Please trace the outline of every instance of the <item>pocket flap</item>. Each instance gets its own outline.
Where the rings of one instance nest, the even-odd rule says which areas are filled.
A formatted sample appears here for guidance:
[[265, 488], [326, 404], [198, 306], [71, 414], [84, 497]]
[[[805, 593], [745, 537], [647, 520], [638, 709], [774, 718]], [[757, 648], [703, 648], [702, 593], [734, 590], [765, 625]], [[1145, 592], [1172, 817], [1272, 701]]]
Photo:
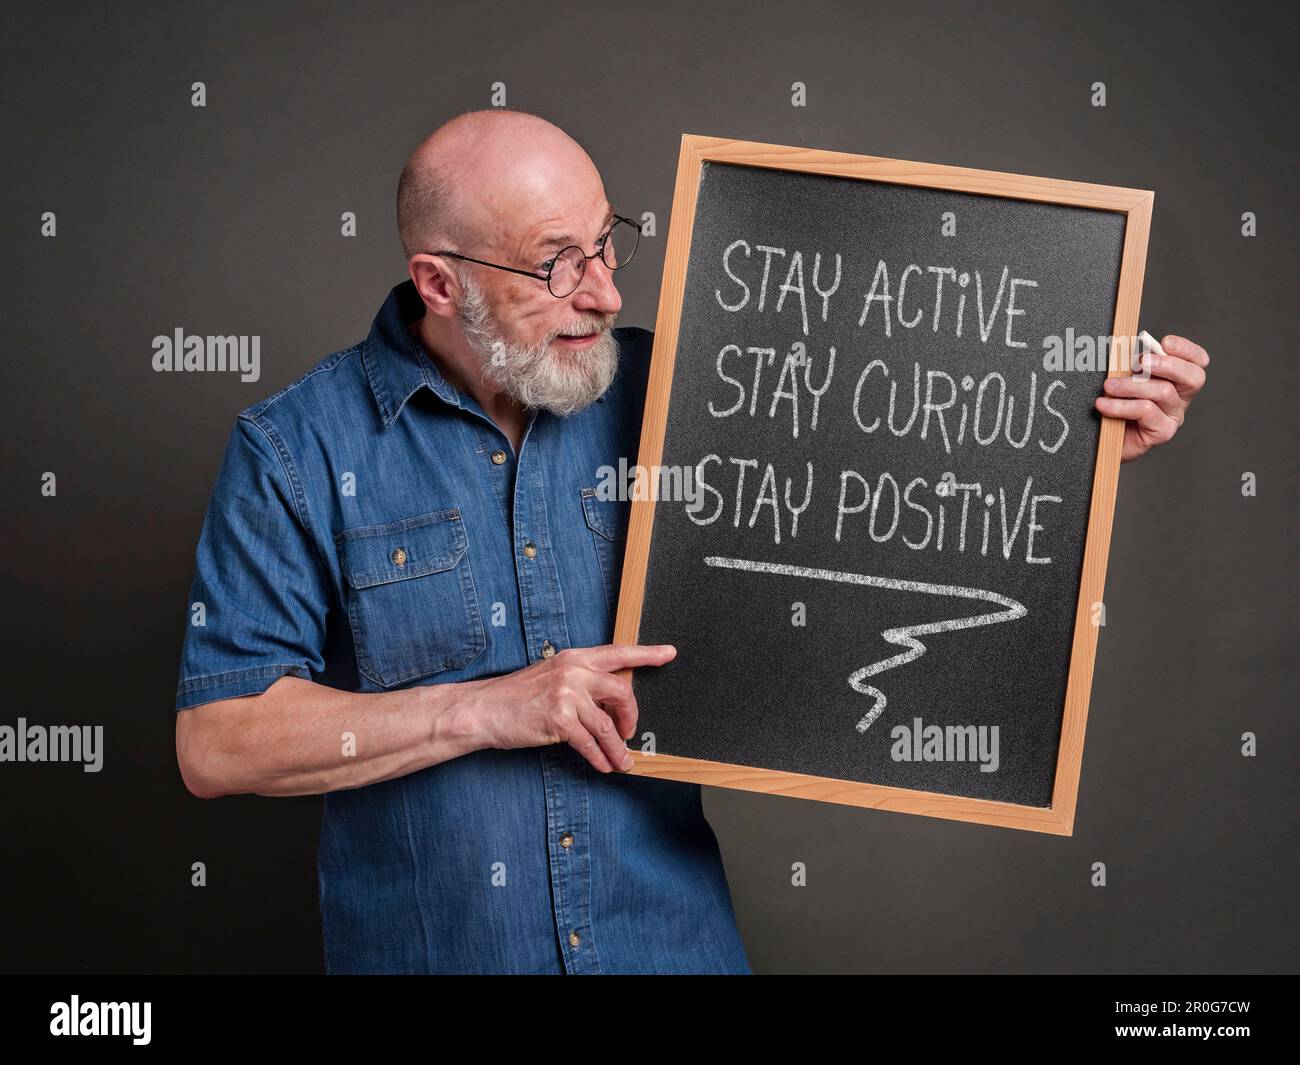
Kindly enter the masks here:
[[447, 570], [457, 565], [467, 546], [467, 538], [458, 508], [449, 508], [385, 525], [345, 530], [336, 537], [341, 553], [341, 564], [348, 583], [356, 590]]
[[607, 539], [614, 540], [621, 540], [626, 538], [630, 501], [599, 498], [596, 488], [582, 488], [581, 493], [584, 515], [589, 528]]

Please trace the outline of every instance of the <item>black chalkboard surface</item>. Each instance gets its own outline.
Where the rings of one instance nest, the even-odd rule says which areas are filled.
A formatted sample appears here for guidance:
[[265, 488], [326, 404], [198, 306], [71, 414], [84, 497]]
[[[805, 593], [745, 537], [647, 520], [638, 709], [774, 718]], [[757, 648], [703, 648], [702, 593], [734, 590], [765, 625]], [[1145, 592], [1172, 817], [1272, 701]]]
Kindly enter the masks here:
[[[1118, 450], [1092, 405], [1111, 366], [1108, 337], [1135, 331], [1136, 296], [1125, 292], [1127, 323], [1116, 321], [1125, 257], [1144, 253], [1151, 194], [850, 156], [688, 136], [684, 142], [640, 459], [657, 500], [635, 501], [620, 603], [619, 639], [678, 646], [673, 662], [633, 674], [644, 751], [637, 772], [1069, 833], [1111, 517]], [[1125, 195], [1126, 209], [1080, 205], [1081, 188]], [[1081, 706], [1062, 745], [1069, 696]], [[1074, 778], [1057, 793], [1062, 760]], [[1130, 231], [1142, 206], [1140, 242]]]

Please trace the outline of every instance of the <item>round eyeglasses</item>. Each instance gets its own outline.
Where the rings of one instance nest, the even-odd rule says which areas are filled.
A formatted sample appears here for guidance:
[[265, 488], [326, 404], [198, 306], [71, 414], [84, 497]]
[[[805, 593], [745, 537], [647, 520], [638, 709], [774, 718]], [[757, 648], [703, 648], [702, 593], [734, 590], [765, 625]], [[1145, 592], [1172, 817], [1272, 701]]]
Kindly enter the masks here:
[[635, 255], [641, 232], [640, 225], [632, 219], [614, 214], [615, 221], [597, 241], [597, 250], [589, 256], [576, 245], [567, 246], [539, 265], [539, 271], [525, 270], [485, 261], [450, 251], [429, 252], [425, 254], [450, 257], [544, 280], [554, 298], [564, 298], [573, 293], [581, 284], [588, 260], [599, 256], [611, 271], [616, 271], [627, 265]]

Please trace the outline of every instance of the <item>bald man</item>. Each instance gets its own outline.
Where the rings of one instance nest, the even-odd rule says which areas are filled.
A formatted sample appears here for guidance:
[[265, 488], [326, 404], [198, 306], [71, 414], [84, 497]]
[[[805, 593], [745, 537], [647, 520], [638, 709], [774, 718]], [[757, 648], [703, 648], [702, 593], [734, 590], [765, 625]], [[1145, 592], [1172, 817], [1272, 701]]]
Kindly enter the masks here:
[[[613, 325], [622, 305], [613, 275], [634, 256], [640, 230], [616, 211], [590, 158], [567, 134], [538, 116], [506, 109], [457, 115], [414, 150], [398, 182], [398, 224], [410, 278], [392, 289], [364, 342], [326, 357], [295, 383], [238, 415], [200, 537], [191, 603], [205, 621], [187, 628], [176, 703], [178, 764], [192, 794], [325, 795], [317, 865], [327, 973], [748, 973], [715, 837], [701, 810], [699, 786], [625, 775], [638, 710], [620, 668], [663, 665], [674, 648], [610, 646], [630, 503], [596, 493], [602, 469], [636, 461], [652, 333]], [[1130, 419], [1126, 460], [1171, 437], [1204, 377], [1205, 352], [1173, 336], [1151, 378], [1108, 385], [1101, 412]]]
[[635, 461], [652, 334], [640, 328], [612, 328], [622, 305], [612, 274], [637, 247], [638, 226], [615, 215], [594, 164], [577, 143], [549, 122], [524, 112], [461, 114], [414, 151], [398, 182], [398, 224], [411, 278], [392, 289], [364, 342], [327, 357], [297, 382], [239, 414], [202, 528], [190, 603], [204, 603], [205, 625], [187, 628], [176, 706], [178, 761], [192, 794], [325, 795], [317, 865], [327, 973], [748, 973], [716, 841], [702, 813], [699, 786], [625, 776], [637, 706], [618, 669], [665, 663], [673, 648], [610, 646], [629, 504], [595, 494], [600, 467]]

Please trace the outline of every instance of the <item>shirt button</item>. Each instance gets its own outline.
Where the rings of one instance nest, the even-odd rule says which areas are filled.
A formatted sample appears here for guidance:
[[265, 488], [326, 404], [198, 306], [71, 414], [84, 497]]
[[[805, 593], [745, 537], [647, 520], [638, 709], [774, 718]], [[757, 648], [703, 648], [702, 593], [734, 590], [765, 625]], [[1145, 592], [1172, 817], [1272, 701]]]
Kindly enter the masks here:
[[571, 931], [568, 938], [571, 946], [577, 948], [580, 942], [580, 937], [576, 931]]
[[397, 547], [391, 554], [391, 560], [395, 566], [401, 567], [405, 565], [408, 556], [406, 552], [403, 548]]
[[494, 464], [499, 465], [503, 464], [507, 458], [506, 453], [502, 450], [496, 450], [491, 455], [491, 460]]
[[549, 640], [543, 640], [541, 651], [542, 656], [545, 658], [549, 658], [554, 656], [556, 652], [554, 647]]
[[571, 833], [566, 831], [560, 838], [561, 846], [567, 849], [572, 846], [574, 837]]
[[528, 558], [534, 558], [537, 554], [537, 547], [530, 541], [525, 544], [523, 549], [524, 553]]

